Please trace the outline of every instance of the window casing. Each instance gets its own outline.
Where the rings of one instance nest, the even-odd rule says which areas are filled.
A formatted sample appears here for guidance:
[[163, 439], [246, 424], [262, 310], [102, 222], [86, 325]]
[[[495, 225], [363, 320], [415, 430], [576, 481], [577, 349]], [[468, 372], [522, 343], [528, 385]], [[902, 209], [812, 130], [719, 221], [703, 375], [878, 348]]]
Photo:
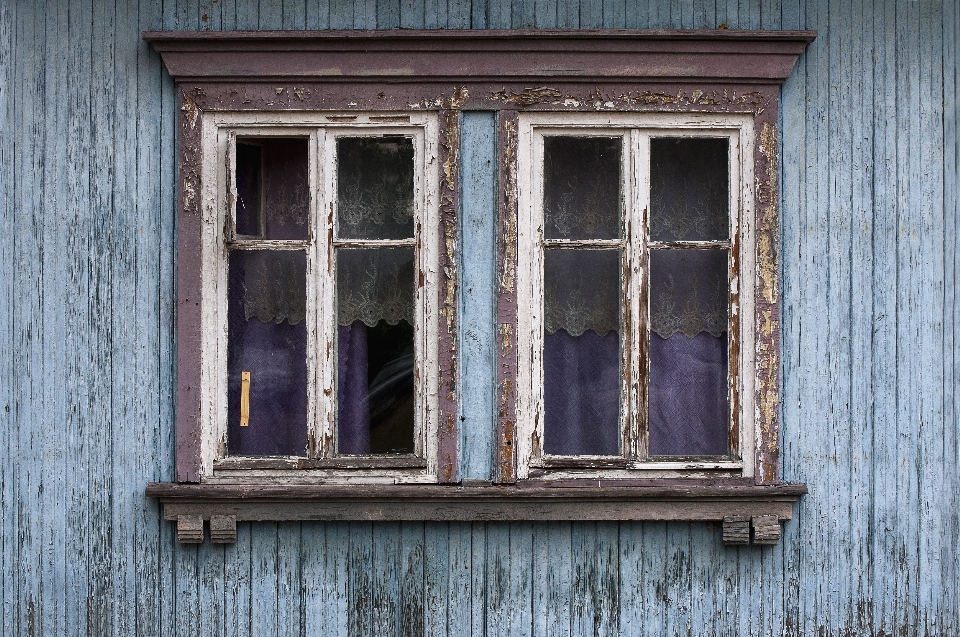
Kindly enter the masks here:
[[[176, 521], [181, 542], [202, 542], [207, 522], [215, 542], [233, 542], [237, 520], [722, 520], [726, 543], [775, 543], [805, 485], [782, 483], [779, 468], [779, 90], [815, 33], [718, 30], [400, 31], [364, 32], [150, 32], [146, 34], [178, 86], [177, 355], [175, 483], [150, 483], [146, 493], [163, 501], [163, 517]], [[328, 350], [336, 347], [331, 257], [336, 250], [362, 249], [320, 237], [331, 199], [329, 131], [410, 133], [410, 128], [423, 130], [423, 212], [434, 220], [417, 228], [417, 359], [423, 374], [413, 454], [337, 454], [329, 395], [334, 369]], [[726, 331], [728, 420], [719, 424], [729, 441], [725, 452], [651, 456], [645, 449], [643, 372], [650, 359], [641, 344], [652, 328], [639, 304], [650, 302], [644, 260], [659, 248], [694, 249], [698, 246], [658, 246], [637, 234], [649, 196], [641, 141], [664, 136], [737, 140], [729, 143], [730, 235], [710, 251], [727, 251]], [[537, 215], [537, 134], [574, 138], [582, 130], [621, 141], [621, 233], [613, 244], [585, 251], [612, 252], [623, 270], [612, 298], [630, 300], [612, 322], [620, 324], [623, 384], [615, 388], [620, 431], [615, 432], [617, 454], [551, 453], [538, 429], [542, 384], [533, 342], [545, 334], [530, 327], [540, 311], [538, 255], [574, 249], [574, 245], [543, 245], [530, 217]], [[229, 194], [230, 132], [247, 141], [259, 134], [310, 138], [311, 234], [302, 245], [265, 245], [268, 251], [304, 250], [304, 320], [314, 326], [308, 337], [321, 346], [308, 366], [314, 376], [304, 455], [231, 454], [229, 447], [229, 344], [227, 255], [258, 247], [224, 229]], [[460, 114], [467, 110], [495, 111], [497, 150], [491, 165], [497, 200], [495, 262], [495, 343], [489, 352], [494, 414], [461, 413], [458, 358], [459, 314], [472, 308], [458, 299], [459, 266], [458, 262], [461, 187]], [[492, 449], [469, 449], [493, 460], [489, 479], [461, 480], [462, 428], [482, 423], [493, 428]]]
[[[253, 482], [266, 480], [428, 482], [437, 480], [437, 333], [435, 317], [437, 313], [437, 117], [433, 113], [391, 114], [286, 113], [268, 119], [253, 113], [221, 112], [204, 120], [202, 279], [205, 295], [201, 363], [203, 376], [201, 409], [204, 482]], [[346, 441], [345, 378], [352, 372], [337, 360], [348, 358], [350, 331], [398, 326], [412, 327], [413, 365], [408, 375], [413, 378], [412, 433], [401, 414], [398, 418], [403, 449]], [[368, 177], [339, 174], [348, 144], [400, 145], [411, 148], [412, 170], [411, 215], [402, 225], [391, 220], [389, 211], [400, 185], [359, 183]], [[252, 149], [287, 142], [273, 157], [285, 154], [275, 172], [291, 173], [289, 140], [299, 140], [305, 148], [302, 165], [307, 189], [281, 184], [269, 202], [268, 187], [250, 188], [237, 161]], [[269, 392], [278, 382], [272, 377], [301, 364], [296, 356], [303, 357], [304, 377], [273, 393], [272, 404], [256, 410], [258, 393]], [[279, 231], [263, 231], [272, 215], [290, 217], [289, 206], [304, 206], [307, 220], [299, 232], [275, 223]], [[241, 221], [246, 198], [260, 197], [258, 223]], [[290, 425], [290, 396], [304, 391], [302, 421]], [[292, 274], [299, 267], [305, 282], [301, 291], [286, 292]], [[291, 331], [299, 331], [294, 353], [284, 350]], [[364, 334], [361, 354], [376, 354]], [[359, 192], [351, 203], [348, 192], [379, 187], [377, 192]], [[345, 173], [358, 173], [356, 162], [343, 168]], [[401, 271], [389, 272], [391, 262], [398, 261]], [[366, 227], [347, 227], [348, 217]], [[256, 337], [241, 331], [251, 324]], [[298, 301], [280, 297], [302, 294]], [[367, 395], [350, 401], [367, 403]], [[299, 314], [290, 307], [303, 303]], [[271, 171], [265, 159], [263, 175]]]
[[[753, 314], [753, 286], [739, 286], [740, 280], [753, 280], [755, 243], [753, 229], [752, 157], [742, 149], [754, 148], [753, 119], [742, 115], [592, 114], [530, 113], [519, 116], [518, 147], [518, 352], [518, 480], [545, 475], [555, 478], [601, 478], [712, 476], [752, 477], [754, 441], [752, 377], [737, 371], [753, 367], [752, 322], [739, 320], [741, 314]], [[649, 408], [651, 369], [651, 299], [664, 292], [651, 279], [651, 250], [658, 259], [667, 254], [708, 256], [712, 261], [724, 254], [723, 327], [718, 329], [724, 338], [725, 417], [719, 426], [728, 442], [724, 451], [659, 453], [650, 444]], [[718, 140], [727, 142], [725, 217], [729, 232], [693, 240], [650, 236], [651, 199], [651, 139]], [[619, 205], [619, 232], [594, 233], [605, 238], [563, 237], [548, 218], [547, 163], [546, 143], [555, 140], [615, 140], [620, 144]], [[596, 373], [595, 360], [603, 355], [593, 343], [611, 342], [611, 319], [578, 306], [566, 315], [544, 306], [589, 304], [592, 299], [578, 299], [607, 286], [614, 275], [618, 293], [607, 304], [619, 301], [616, 313], [618, 353], [615, 375], [596, 395], [581, 396], [587, 421], [616, 390], [618, 419], [612, 424], [608, 408], [605, 422], [582, 422], [563, 414], [552, 418], [566, 420], [551, 432], [546, 394], [568, 395], [571, 389], [556, 390], [565, 379], [545, 373], [545, 358], [561, 356], [568, 368], [570, 356], [590, 356], [588, 373]], [[571, 283], [561, 294], [569, 295], [551, 302], [557, 290], [544, 278], [561, 253], [580, 260], [585, 273], [582, 284]], [[614, 429], [603, 444], [580, 442], [583, 451], [557, 442], [558, 436], [577, 436], [577, 429], [596, 429], [597, 425]], [[588, 255], [615, 255], [617, 274], [590, 271]], [[707, 338], [703, 317], [696, 317], [694, 333], [673, 335], [677, 339]], [[561, 265], [552, 279], [574, 281], [576, 267], [563, 272]], [[565, 330], [563, 345], [556, 341], [565, 322], [579, 324]], [[684, 273], [677, 273], [677, 288], [685, 287]], [[576, 197], [574, 192], [564, 192], [567, 201]], [[595, 183], [579, 187], [596, 191]], [[608, 377], [613, 369], [609, 364], [603, 371]]]

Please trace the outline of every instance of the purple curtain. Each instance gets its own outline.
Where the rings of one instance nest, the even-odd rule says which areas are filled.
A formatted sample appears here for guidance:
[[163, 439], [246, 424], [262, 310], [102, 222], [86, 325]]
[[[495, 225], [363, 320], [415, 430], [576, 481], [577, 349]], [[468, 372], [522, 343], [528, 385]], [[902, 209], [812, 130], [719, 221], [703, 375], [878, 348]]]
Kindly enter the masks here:
[[[307, 443], [307, 392], [306, 347], [307, 333], [303, 310], [305, 258], [303, 252], [233, 251], [230, 258], [228, 306], [228, 448], [231, 455], [305, 455]], [[270, 295], [266, 304], [259, 302], [256, 292], [250, 289], [251, 281], [268, 281], [279, 277], [288, 280], [286, 285], [277, 287]], [[243, 371], [250, 371], [249, 425], [240, 428], [241, 379]]]
[[727, 375], [727, 345], [726, 332], [717, 337], [703, 331], [692, 338], [678, 332], [666, 340], [653, 332], [650, 337], [649, 420], [649, 453], [654, 456], [691, 455], [726, 455], [729, 451]]
[[369, 454], [371, 446], [370, 439], [369, 385], [368, 378], [368, 348], [367, 327], [362, 321], [356, 320], [351, 325], [338, 327], [337, 392], [338, 426], [338, 453], [343, 454]]
[[593, 331], [587, 331], [576, 337], [572, 336], [563, 328], [545, 336], [543, 365], [544, 370], [544, 451], [551, 455], [616, 455], [620, 453], [619, 431], [620, 367], [619, 335], [613, 330], [601, 337]]

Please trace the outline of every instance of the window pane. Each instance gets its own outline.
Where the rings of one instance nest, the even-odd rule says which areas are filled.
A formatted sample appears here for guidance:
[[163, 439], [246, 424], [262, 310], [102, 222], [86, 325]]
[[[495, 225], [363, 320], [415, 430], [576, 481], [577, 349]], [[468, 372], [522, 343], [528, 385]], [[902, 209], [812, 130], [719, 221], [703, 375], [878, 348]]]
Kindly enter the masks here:
[[338, 385], [338, 451], [342, 454], [414, 453], [414, 251], [412, 247], [388, 248], [337, 249]]
[[274, 240], [304, 240], [308, 238], [308, 222], [310, 197], [307, 168], [308, 164], [308, 140], [302, 139], [258, 138], [237, 139], [236, 165], [237, 200], [236, 205], [236, 230], [239, 235], [251, 236]]
[[337, 139], [337, 234], [340, 239], [401, 239], [414, 237], [414, 151], [412, 139], [399, 137], [350, 137]]
[[232, 455], [304, 455], [307, 441], [306, 330], [305, 314], [306, 276], [306, 260], [304, 251], [235, 251], [230, 252], [228, 292], [228, 449]]
[[621, 236], [621, 163], [622, 141], [620, 137], [544, 137], [544, 236], [548, 239], [613, 239]]
[[727, 266], [728, 250], [686, 250], [650, 250], [650, 291], [651, 325], [649, 356], [649, 453], [654, 456], [687, 455], [726, 455], [729, 451], [727, 324], [728, 292]]
[[656, 241], [699, 240], [726, 240], [729, 236], [729, 202], [728, 153], [729, 143], [727, 139], [661, 138], [651, 140], [651, 192], [650, 237]]
[[543, 359], [544, 383], [544, 452], [553, 455], [616, 455], [620, 453], [621, 332], [620, 319], [620, 252], [616, 250], [587, 250], [547, 249], [545, 253], [544, 276], [545, 329]]

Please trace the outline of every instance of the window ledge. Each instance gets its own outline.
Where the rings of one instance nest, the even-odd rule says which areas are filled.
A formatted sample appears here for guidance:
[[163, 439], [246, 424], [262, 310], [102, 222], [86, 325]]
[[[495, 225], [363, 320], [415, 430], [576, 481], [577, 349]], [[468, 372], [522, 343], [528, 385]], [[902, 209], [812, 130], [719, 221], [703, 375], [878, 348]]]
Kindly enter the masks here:
[[216, 543], [235, 542], [237, 521], [281, 521], [304, 520], [333, 521], [381, 521], [422, 520], [439, 521], [670, 520], [723, 522], [724, 542], [734, 544], [770, 544], [776, 544], [780, 536], [780, 521], [792, 519], [793, 504], [808, 491], [804, 484], [757, 485], [736, 480], [687, 483], [617, 485], [614, 481], [529, 482], [510, 486], [486, 484], [456, 485], [224, 485], [149, 483], [145, 494], [163, 503], [164, 518], [178, 523], [178, 538], [185, 543], [201, 543], [204, 538], [204, 521], [209, 521], [212, 540]]

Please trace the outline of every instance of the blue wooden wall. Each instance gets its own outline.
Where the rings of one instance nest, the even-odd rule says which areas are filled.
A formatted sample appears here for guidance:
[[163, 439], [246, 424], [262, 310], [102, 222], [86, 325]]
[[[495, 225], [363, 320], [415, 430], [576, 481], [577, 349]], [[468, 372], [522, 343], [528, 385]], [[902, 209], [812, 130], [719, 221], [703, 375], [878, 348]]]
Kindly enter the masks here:
[[[958, 272], [958, 9], [955, 0], [363, 0], [62, 0], [58, 2], [3, 0], [0, 7], [0, 491], [2, 502], [0, 606], [3, 635], [177, 636], [292, 635], [960, 635], [960, 485], [956, 388], [960, 378]], [[820, 33], [784, 87], [782, 121], [783, 473], [810, 487], [777, 547], [725, 548], [716, 527], [682, 523], [552, 523], [548, 524], [340, 523], [242, 524], [235, 546], [179, 546], [155, 504], [142, 496], [145, 483], [173, 477], [174, 86], [157, 57], [138, 37], [147, 29], [234, 29], [616, 27], [711, 28], [720, 24], [747, 29], [816, 29]], [[493, 402], [484, 371], [490, 368], [492, 118], [482, 113], [464, 116], [465, 199], [464, 318], [460, 340], [472, 383], [464, 386], [464, 475], [487, 476]]]

